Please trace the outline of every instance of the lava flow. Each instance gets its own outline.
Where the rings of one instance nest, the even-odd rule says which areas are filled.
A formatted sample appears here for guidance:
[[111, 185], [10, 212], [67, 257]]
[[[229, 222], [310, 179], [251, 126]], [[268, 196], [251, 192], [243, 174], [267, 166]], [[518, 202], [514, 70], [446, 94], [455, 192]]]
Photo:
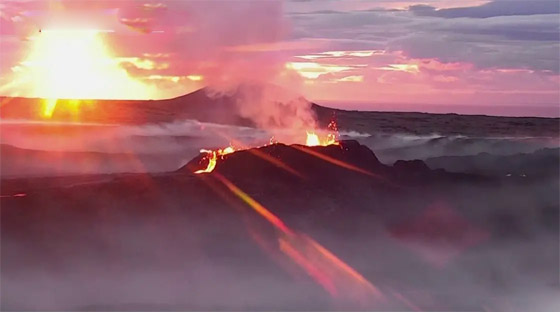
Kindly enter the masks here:
[[[312, 131], [307, 131], [306, 143], [304, 144], [307, 146], [320, 146], [339, 145], [338, 136], [338, 130], [336, 122], [334, 120], [329, 123], [328, 128], [329, 132], [324, 139], [320, 139], [319, 135]], [[196, 174], [207, 173], [212, 172], [215, 168], [219, 157], [221, 160], [225, 155], [230, 154], [241, 149], [236, 149], [231, 145], [223, 149], [213, 150], [200, 149], [201, 154], [207, 154], [202, 158], [201, 162], [207, 162], [206, 168], [195, 171]], [[270, 140], [270, 145], [278, 143], [273, 136]]]
[[331, 120], [327, 127], [330, 132], [322, 142], [321, 141], [318, 135], [313, 132], [307, 132], [307, 136], [306, 143], [307, 146], [320, 146], [337, 145], [339, 144], [338, 139], [338, 128], [336, 122], [333, 120]]
[[202, 153], [206, 153], [206, 156], [202, 159], [207, 160], [208, 163], [206, 168], [195, 171], [196, 174], [204, 173], [208, 173], [213, 171], [216, 165], [218, 157], [222, 158], [225, 155], [235, 152], [235, 149], [231, 146], [230, 146], [223, 149], [213, 150], [209, 150], [201, 149], [200, 152]]

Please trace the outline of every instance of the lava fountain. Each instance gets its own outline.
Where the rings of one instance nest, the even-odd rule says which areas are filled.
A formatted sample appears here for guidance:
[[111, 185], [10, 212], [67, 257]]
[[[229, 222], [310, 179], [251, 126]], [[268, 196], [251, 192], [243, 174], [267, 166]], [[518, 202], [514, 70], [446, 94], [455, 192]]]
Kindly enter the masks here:
[[[227, 147], [222, 149], [213, 150], [201, 149], [200, 153], [206, 155], [201, 160], [201, 164], [207, 163], [205, 168], [195, 171], [196, 174], [209, 173], [214, 170], [219, 159], [223, 159], [224, 155], [230, 154], [243, 149], [234, 148], [231, 144]], [[336, 123], [333, 119], [328, 126], [328, 134], [324, 138], [320, 138], [320, 136], [313, 131], [306, 131], [306, 140], [305, 145], [310, 147], [315, 146], [320, 146], [339, 145], [338, 134], [338, 128]], [[265, 146], [275, 144], [278, 142], [272, 137], [269, 144], [265, 144]]]

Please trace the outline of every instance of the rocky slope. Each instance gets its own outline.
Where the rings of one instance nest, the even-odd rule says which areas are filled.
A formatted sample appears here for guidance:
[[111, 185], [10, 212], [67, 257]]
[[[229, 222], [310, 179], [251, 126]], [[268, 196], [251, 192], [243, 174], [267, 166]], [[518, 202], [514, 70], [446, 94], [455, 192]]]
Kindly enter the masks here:
[[[197, 158], [177, 172], [155, 175], [142, 174], [108, 175], [91, 178], [44, 178], [39, 180], [6, 180], [1, 184], [2, 310], [261, 310], [265, 309], [292, 310], [405, 310], [413, 306], [421, 310], [500, 309], [504, 301], [552, 292], [557, 289], [558, 237], [558, 212], [558, 180], [500, 180], [430, 170], [421, 161], [399, 162], [392, 166], [382, 165], [368, 148], [350, 140], [338, 146], [315, 147], [289, 146], [279, 144], [229, 154], [208, 174], [193, 174], [192, 170], [202, 165]], [[541, 297], [540, 303], [548, 303], [553, 297]]]

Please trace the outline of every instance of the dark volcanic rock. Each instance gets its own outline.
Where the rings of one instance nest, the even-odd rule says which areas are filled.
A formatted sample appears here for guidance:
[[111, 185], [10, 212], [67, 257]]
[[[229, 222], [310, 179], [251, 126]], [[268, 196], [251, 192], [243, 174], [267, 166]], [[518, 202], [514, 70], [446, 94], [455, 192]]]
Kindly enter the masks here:
[[[254, 160], [255, 151], [261, 152], [283, 161], [288, 164], [294, 164], [302, 160], [307, 151], [318, 153], [340, 160], [348, 161], [356, 165], [363, 164], [364, 168], [377, 169], [384, 166], [379, 161], [373, 152], [366, 146], [354, 140], [342, 140], [339, 145], [317, 146], [311, 147], [297, 144], [289, 145], [277, 143], [261, 147], [237, 151], [237, 152], [223, 156], [222, 161], [218, 162], [217, 168], [221, 168], [225, 166], [229, 166], [235, 163], [235, 165], [246, 165], [250, 168], [247, 158]], [[199, 167], [190, 163], [196, 163], [201, 160], [197, 157], [184, 167], [178, 170], [183, 171], [187, 167], [192, 168]], [[240, 162], [248, 162], [245, 164], [240, 164]]]
[[[354, 140], [342, 140], [339, 145], [319, 146], [312, 146], [276, 144], [239, 151], [218, 157], [217, 165], [212, 173], [218, 173], [235, 180], [248, 180], [273, 179], [302, 180], [315, 180], [319, 183], [334, 182], [343, 180], [364, 182], [364, 180], [375, 180], [383, 184], [395, 186], [395, 182], [407, 184], [421, 182], [434, 182], [451, 179], [460, 180], [469, 180], [477, 177], [464, 174], [453, 174], [441, 169], [431, 170], [422, 160], [404, 161], [397, 161], [393, 167], [382, 164], [371, 150], [366, 146]], [[207, 167], [208, 161], [204, 154], [200, 154], [180, 169], [177, 172], [190, 173]]]
[[521, 153], [510, 155], [495, 155], [487, 153], [481, 153], [476, 155], [462, 156], [445, 156], [429, 158], [425, 160], [431, 169], [444, 169], [451, 172], [460, 172], [472, 174], [523, 177], [535, 178], [533, 177], [551, 177], [558, 176], [560, 169], [560, 149], [556, 148], [544, 148], [531, 153]]
[[409, 161], [401, 160], [397, 160], [393, 166], [396, 170], [401, 171], [418, 173], [422, 173], [429, 172], [430, 168], [426, 165], [424, 161], [420, 160], [413, 160]]
[[[373, 185], [377, 188], [387, 190], [395, 188], [394, 177], [391, 168], [381, 163], [369, 148], [352, 140], [347, 141], [341, 141], [339, 145], [319, 146], [310, 147], [301, 145], [295, 145], [275, 144], [262, 147], [239, 151], [219, 157], [215, 169], [208, 175], [219, 174], [245, 187], [251, 188], [253, 184], [272, 179], [277, 182], [295, 185], [303, 184], [307, 186], [311, 185], [324, 187], [332, 192], [339, 192], [338, 189], [351, 188], [358, 190], [364, 185]], [[207, 164], [203, 154], [182, 167], [177, 172], [194, 172]]]
[[443, 170], [433, 171], [421, 160], [415, 160], [407, 161], [403, 160], [399, 160], [394, 163], [392, 168], [394, 173], [397, 177], [399, 179], [410, 182], [414, 181], [418, 181], [425, 182], [427, 179], [432, 180], [433, 176], [434, 177], [450, 176]]
[[[287, 145], [279, 143], [262, 147], [238, 151], [234, 153], [219, 157], [215, 171], [228, 175], [243, 175], [252, 176], [264, 174], [274, 174], [278, 171], [287, 171], [286, 166], [304, 174], [314, 175], [320, 172], [324, 172], [338, 166], [342, 163], [374, 173], [385, 171], [387, 167], [381, 163], [369, 148], [353, 140], [340, 141], [340, 145], [318, 146], [311, 147], [300, 145]], [[201, 154], [182, 168], [178, 172], [192, 171], [204, 168], [208, 163]]]
[[[558, 217], [558, 180], [512, 183], [507, 179], [499, 183], [479, 184], [468, 175], [429, 170], [421, 161], [397, 162], [392, 168], [381, 164], [370, 149], [354, 141], [342, 141], [340, 145], [310, 147], [279, 144], [240, 151], [224, 156], [211, 174], [191, 174], [195, 168], [202, 166], [200, 156], [176, 172], [158, 175], [136, 174], [105, 176], [89, 181], [47, 179], [30, 184], [2, 183], [1, 211], [2, 275], [1, 310], [321, 310], [406, 310], [410, 306], [402, 302], [401, 292], [421, 310], [476, 310], [514, 285], [519, 278], [511, 271], [520, 272], [544, 285], [555, 283], [558, 275], [558, 227], [551, 222]], [[305, 269], [304, 257], [289, 251], [287, 242], [305, 254], [309, 249], [305, 239], [296, 239], [279, 230], [278, 220], [303, 238], [311, 238], [330, 252], [384, 292], [385, 302], [363, 306], [358, 302], [338, 302]], [[332, 284], [343, 291], [352, 277], [333, 278]], [[335, 261], [324, 272], [347, 272], [348, 268]], [[316, 252], [305, 263], [319, 263]], [[467, 296], [464, 290], [483, 289]], [[12, 191], [21, 192], [25, 196], [14, 196]]]

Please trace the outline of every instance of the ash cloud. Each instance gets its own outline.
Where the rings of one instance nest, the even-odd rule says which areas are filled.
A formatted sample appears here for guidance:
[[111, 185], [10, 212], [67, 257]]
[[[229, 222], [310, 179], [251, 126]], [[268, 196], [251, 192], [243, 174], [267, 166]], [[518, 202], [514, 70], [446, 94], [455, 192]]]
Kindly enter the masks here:
[[136, 7], [120, 10], [133, 20], [147, 14], [145, 27], [163, 29], [170, 32], [157, 37], [159, 51], [172, 54], [165, 60], [174, 66], [163, 73], [182, 73], [189, 72], [202, 76], [209, 96], [217, 98], [232, 94], [236, 94], [236, 105], [240, 115], [253, 121], [260, 128], [269, 130], [274, 129], [315, 129], [315, 119], [309, 102], [297, 95], [302, 81], [298, 74], [285, 68], [285, 64], [291, 57], [290, 52], [279, 49], [258, 49], [259, 45], [265, 46], [281, 42], [289, 38], [291, 27], [290, 21], [284, 14], [283, 1], [259, 1], [211, 2], [192, 1], [182, 2], [172, 1], [165, 4], [165, 9], [159, 8], [153, 12], [139, 14]]
[[220, 98], [224, 96], [233, 96], [239, 115], [254, 121], [257, 128], [266, 130], [270, 132], [278, 139], [287, 142], [293, 142], [298, 140], [293, 137], [294, 134], [300, 136], [308, 131], [318, 128], [315, 114], [312, 110], [312, 103], [296, 93], [275, 85], [267, 84], [242, 84], [231, 89], [219, 89], [215, 87], [209, 88], [207, 92], [211, 98]]

